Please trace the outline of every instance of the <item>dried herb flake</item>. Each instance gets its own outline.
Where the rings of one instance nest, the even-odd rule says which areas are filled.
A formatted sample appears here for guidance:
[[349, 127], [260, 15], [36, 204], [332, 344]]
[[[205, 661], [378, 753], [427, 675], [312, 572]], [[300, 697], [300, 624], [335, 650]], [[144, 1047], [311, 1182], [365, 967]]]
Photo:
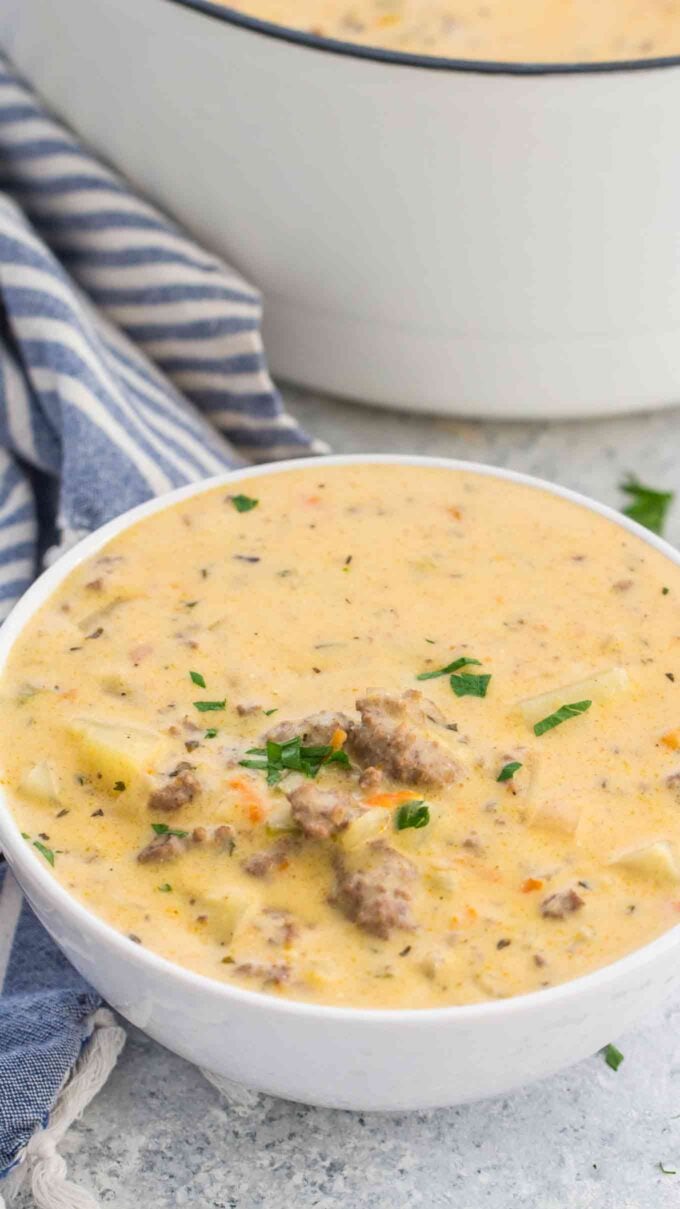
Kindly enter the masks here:
[[395, 813], [395, 830], [420, 829], [428, 825], [430, 821], [430, 814], [428, 805], [421, 799], [415, 799], [402, 804]]
[[230, 501], [235, 509], [240, 513], [244, 513], [252, 510], [258, 506], [259, 502], [257, 498], [250, 497], [244, 494], [237, 494], [229, 497]]
[[557, 711], [541, 720], [534, 725], [534, 732], [536, 736], [540, 736], [546, 732], [552, 729], [573, 717], [577, 716], [587, 711], [592, 704], [592, 700], [585, 700], [579, 702], [563, 705]]

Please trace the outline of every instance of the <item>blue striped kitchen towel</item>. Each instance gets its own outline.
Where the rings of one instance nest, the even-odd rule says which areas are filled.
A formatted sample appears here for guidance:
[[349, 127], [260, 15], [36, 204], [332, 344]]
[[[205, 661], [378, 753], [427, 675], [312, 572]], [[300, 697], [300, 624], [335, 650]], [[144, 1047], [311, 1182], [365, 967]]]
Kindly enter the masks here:
[[[261, 303], [258, 293], [222, 261], [193, 244], [169, 219], [140, 198], [48, 114], [6, 61], [0, 57], [0, 621], [35, 576], [46, 544], [60, 549], [145, 498], [246, 461], [262, 461], [323, 451], [285, 411], [268, 374], [260, 334]], [[58, 953], [25, 904], [9, 871], [0, 878], [0, 1206], [27, 1176], [40, 1209], [58, 1205], [82, 1209], [96, 1204], [88, 1194], [66, 1183], [65, 1168], [56, 1148], [59, 1138], [105, 1079], [121, 1047], [124, 1035], [100, 1000]]]

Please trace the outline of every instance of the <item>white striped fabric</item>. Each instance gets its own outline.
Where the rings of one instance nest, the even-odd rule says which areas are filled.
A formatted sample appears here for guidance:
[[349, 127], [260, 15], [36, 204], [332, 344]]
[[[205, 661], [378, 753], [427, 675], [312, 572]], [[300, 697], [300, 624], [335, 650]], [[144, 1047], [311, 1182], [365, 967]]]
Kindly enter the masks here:
[[265, 461], [324, 451], [286, 412], [268, 374], [260, 334], [260, 295], [233, 270], [192, 243], [169, 219], [131, 193], [125, 182], [82, 147], [74, 136], [48, 115], [6, 61], [0, 57], [0, 621], [34, 576], [39, 558], [38, 503], [50, 502], [47, 480], [58, 485], [58, 536], [89, 531], [142, 499], [246, 460]]

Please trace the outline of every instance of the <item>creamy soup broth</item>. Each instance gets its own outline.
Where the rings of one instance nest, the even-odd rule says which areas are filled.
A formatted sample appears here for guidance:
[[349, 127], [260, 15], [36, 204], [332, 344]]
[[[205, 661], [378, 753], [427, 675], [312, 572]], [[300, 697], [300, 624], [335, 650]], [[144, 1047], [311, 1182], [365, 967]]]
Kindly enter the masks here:
[[648, 545], [596, 514], [536, 489], [471, 473], [390, 465], [329, 466], [313, 464], [211, 490], [139, 522], [74, 571], [33, 619], [12, 652], [1, 685], [0, 763], [3, 785], [26, 842], [68, 891], [136, 943], [209, 977], [295, 999], [372, 1007], [428, 1007], [493, 999], [544, 988], [596, 969], [652, 939], [680, 921], [680, 570]]
[[232, 6], [253, 17], [332, 38], [400, 51], [467, 59], [539, 62], [591, 62], [668, 56], [680, 53], [680, 2], [673, 0], [603, 0], [595, 4], [582, 0], [408, 0], [361, 0], [353, 5], [345, 0], [240, 0]]

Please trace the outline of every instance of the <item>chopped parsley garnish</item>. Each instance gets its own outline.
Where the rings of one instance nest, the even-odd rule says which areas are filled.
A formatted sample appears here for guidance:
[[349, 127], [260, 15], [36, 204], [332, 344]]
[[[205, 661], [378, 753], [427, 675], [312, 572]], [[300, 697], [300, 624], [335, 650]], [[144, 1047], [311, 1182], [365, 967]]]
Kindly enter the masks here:
[[207, 739], [212, 739], [216, 737], [219, 731], [215, 728], [208, 728], [205, 732], [204, 737]]
[[121, 781], [116, 781], [113, 786], [114, 792], [123, 792], [126, 790], [126, 786], [125, 782]]
[[33, 845], [48, 862], [53, 867], [55, 863], [55, 855], [53, 851], [40, 841], [36, 840], [33, 841]]
[[221, 701], [207, 701], [203, 700], [193, 702], [194, 707], [200, 712], [219, 711], [224, 710], [226, 706], [226, 698]]
[[579, 702], [562, 705], [557, 711], [541, 720], [534, 725], [534, 732], [536, 736], [540, 736], [550, 730], [573, 717], [577, 716], [587, 711], [592, 704], [591, 699]]
[[171, 836], [179, 838], [186, 838], [189, 834], [187, 830], [173, 829], [168, 824], [162, 823], [153, 823], [151, 826], [156, 835]]
[[486, 696], [488, 685], [491, 678], [491, 674], [479, 674], [462, 673], [457, 675], [451, 675], [450, 680], [451, 687], [457, 697], [472, 696], [482, 698]]
[[629, 497], [630, 503], [623, 510], [624, 514], [655, 533], [661, 534], [666, 518], [667, 513], [675, 498], [675, 493], [671, 491], [659, 491], [642, 484], [631, 474], [620, 486], [620, 490]]
[[29, 834], [21, 831], [21, 835], [23, 839], [30, 840], [30, 838], [31, 838]]
[[665, 595], [669, 594], [670, 589], [666, 586], [665, 585], [662, 589], [662, 594]]
[[172, 891], [172, 887], [170, 883], [165, 883], [157, 887], [160, 892], [167, 893]]
[[244, 494], [238, 494], [229, 497], [232, 504], [239, 513], [247, 512], [253, 509], [258, 505], [259, 501], [258, 499], [250, 497]]
[[395, 828], [400, 831], [406, 829], [421, 829], [430, 823], [430, 814], [428, 805], [421, 799], [404, 802], [397, 810], [395, 814]]
[[194, 671], [190, 671], [189, 674], [191, 681], [196, 685], [202, 688], [206, 688], [206, 683], [204, 678], [202, 674], [198, 672]]
[[612, 1070], [617, 1071], [624, 1059], [622, 1052], [614, 1045], [610, 1043], [601, 1050], [603, 1056], [606, 1063]]
[[480, 660], [465, 657], [461, 657], [443, 667], [436, 670], [423, 672], [417, 675], [416, 679], [421, 681], [436, 678], [456, 672], [465, 666], [480, 665]]
[[677, 1169], [671, 1166], [667, 1166], [664, 1162], [660, 1161], [658, 1165], [661, 1172], [666, 1175], [677, 1175]]
[[277, 784], [286, 771], [298, 771], [311, 778], [316, 777], [321, 767], [334, 763], [349, 767], [348, 755], [342, 750], [335, 750], [329, 745], [303, 746], [299, 735], [283, 743], [278, 743], [270, 739], [264, 748], [251, 748], [245, 754], [253, 758], [239, 761], [242, 766], [266, 772], [268, 785]]
[[276, 712], [277, 712], [278, 707], [276, 707], [263, 711], [265, 715], [266, 716], [270, 716]]
[[497, 782], [505, 782], [511, 779], [518, 770], [522, 768], [522, 763], [517, 761], [512, 761], [505, 764], [496, 778]]

